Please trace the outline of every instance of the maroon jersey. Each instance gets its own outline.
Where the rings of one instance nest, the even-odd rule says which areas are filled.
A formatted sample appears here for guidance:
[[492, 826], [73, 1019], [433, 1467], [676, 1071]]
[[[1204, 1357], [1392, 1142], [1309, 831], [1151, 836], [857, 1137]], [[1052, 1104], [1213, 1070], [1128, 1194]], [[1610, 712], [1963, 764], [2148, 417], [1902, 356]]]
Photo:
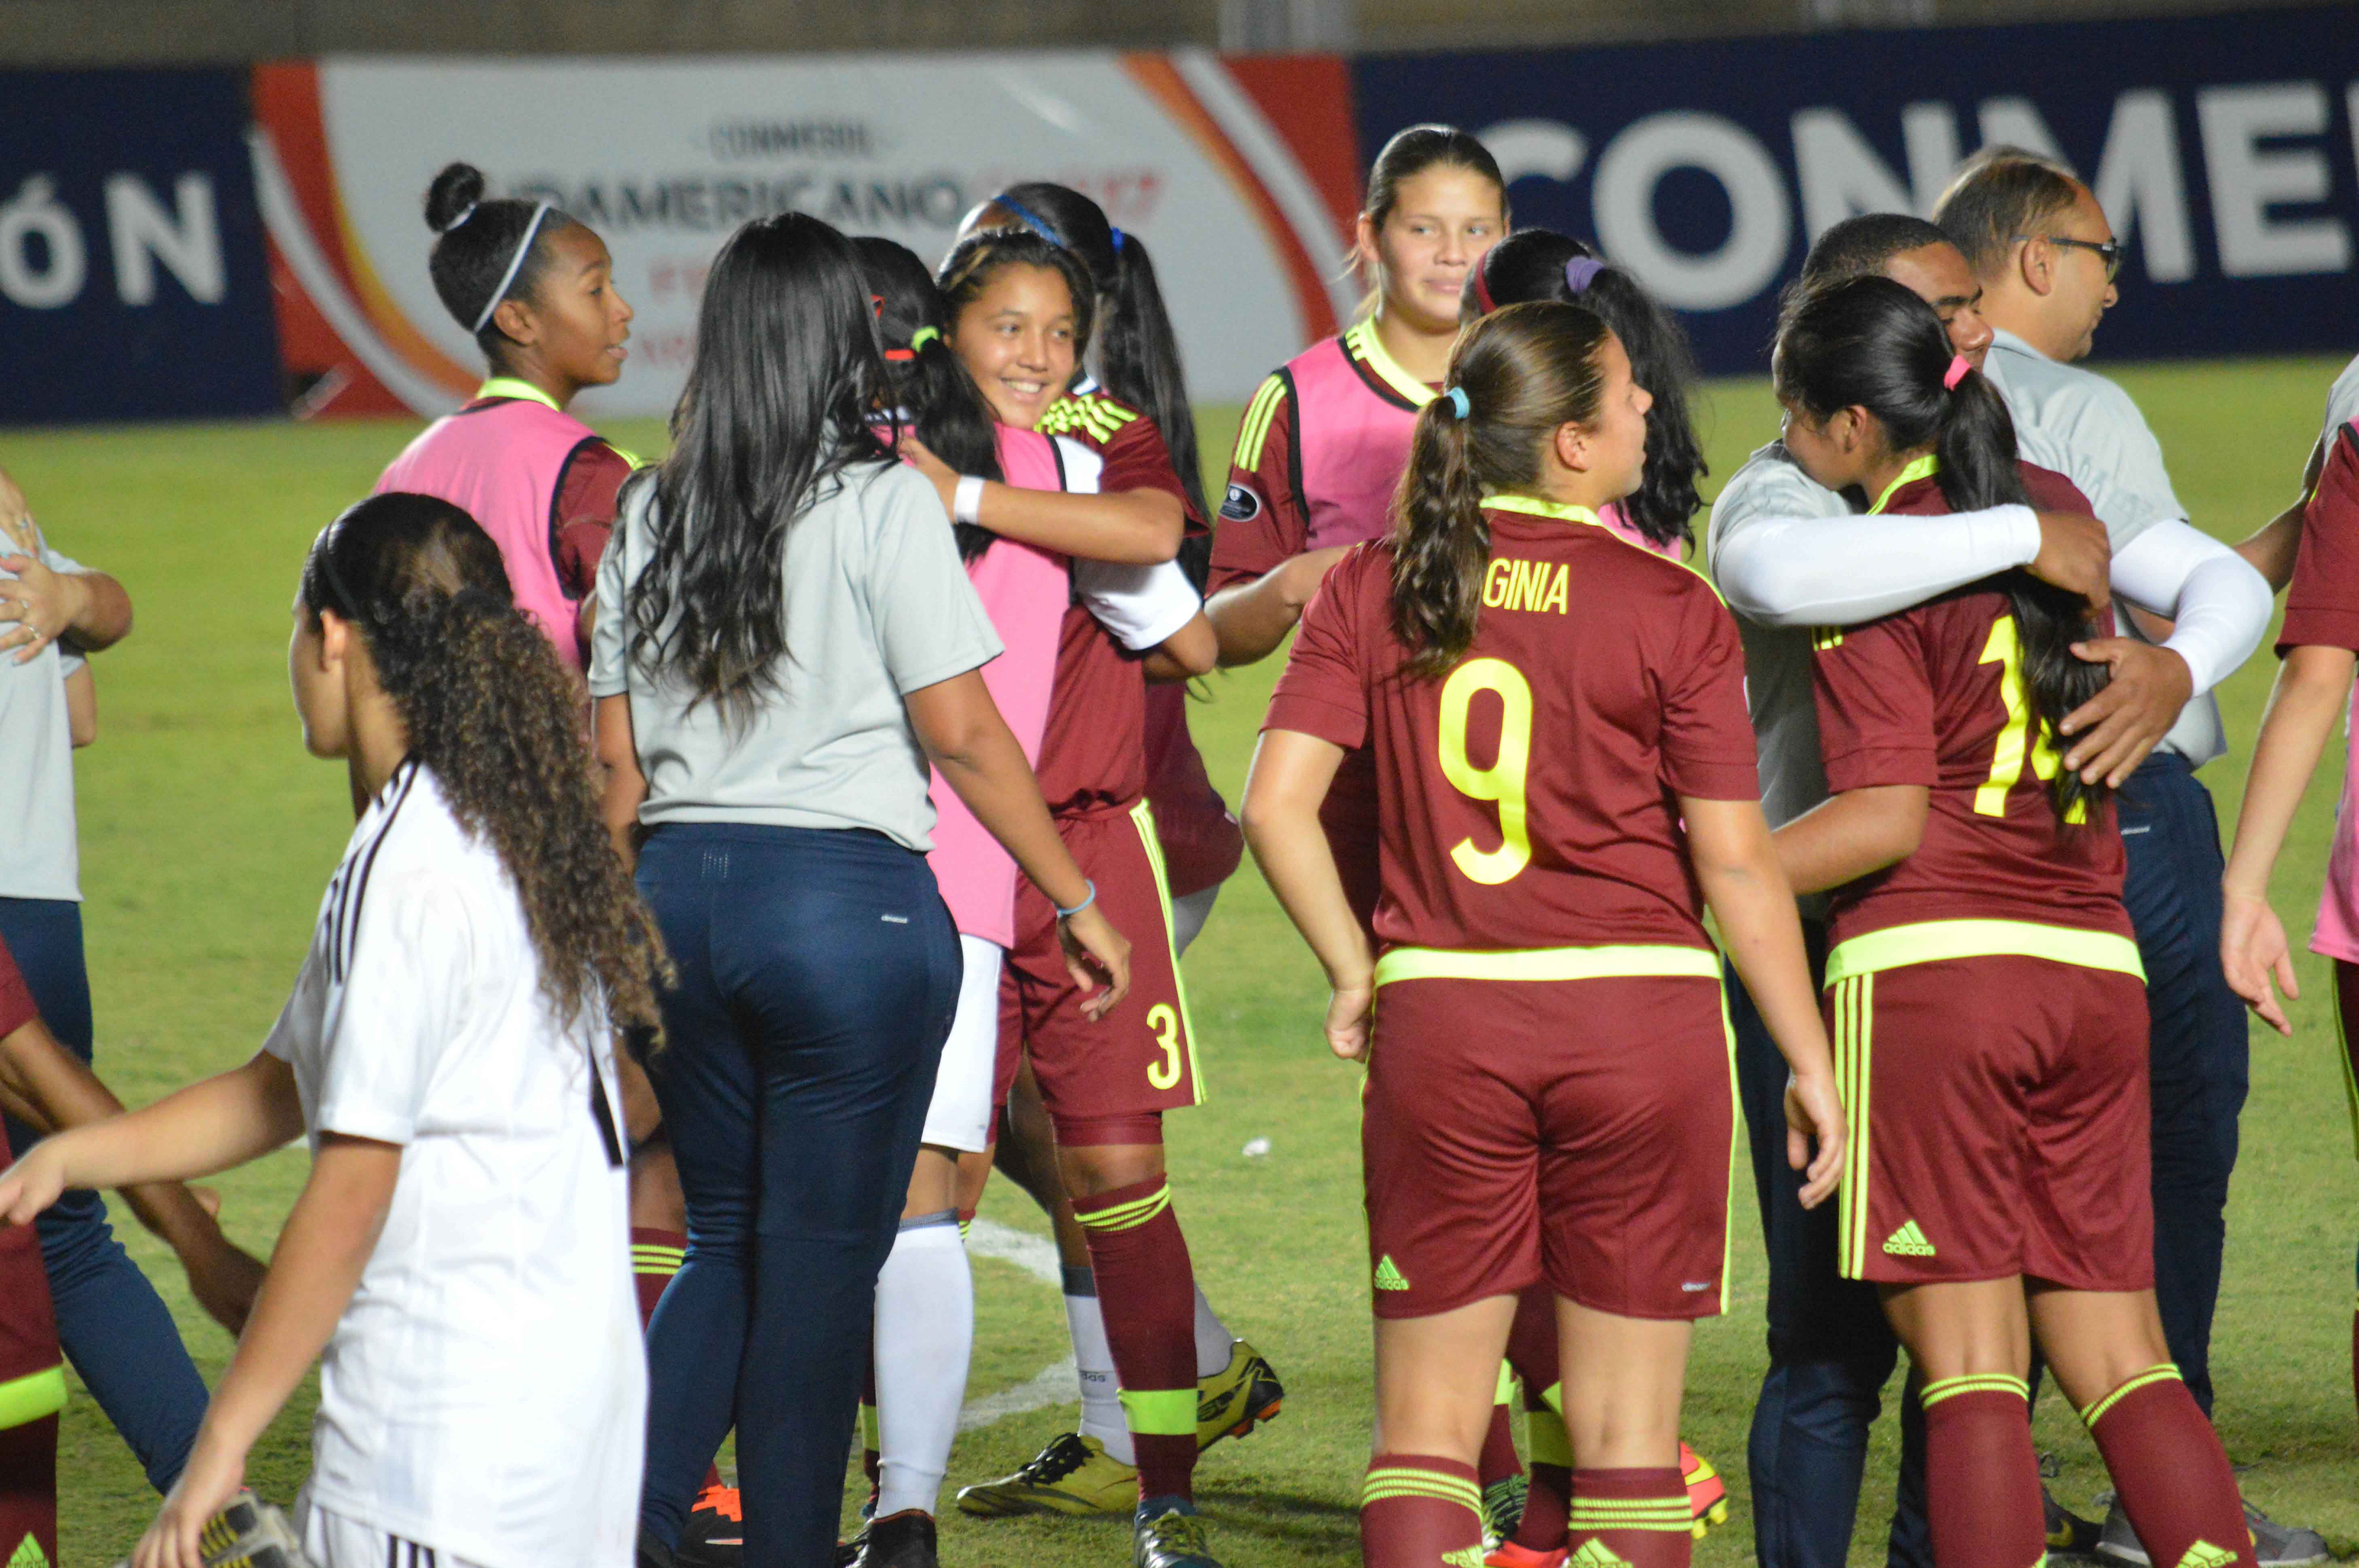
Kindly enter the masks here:
[[1743, 692], [1744, 665], [1736, 626], [1709, 585], [1694, 571], [1625, 542], [1581, 510], [1505, 496], [1486, 504], [1492, 544], [1476, 635], [1467, 655], [1442, 679], [1411, 679], [1403, 669], [1408, 654], [1392, 631], [1390, 543], [1361, 545], [1336, 565], [1306, 613], [1264, 726], [1311, 734], [1349, 750], [1367, 743], [1375, 757], [1381, 873], [1375, 932], [1384, 944], [1480, 951], [1649, 943], [1708, 948], [1677, 798], [1756, 799], [1756, 748]]
[[2332, 433], [2328, 457], [2307, 508], [2283, 623], [2276, 646], [2280, 657], [2295, 646], [2314, 645], [2359, 650], [2359, 424], [2344, 424]]
[[560, 475], [552, 507], [552, 535], [560, 579], [570, 596], [581, 600], [592, 595], [601, 557], [619, 512], [619, 491], [635, 470], [629, 459], [602, 439], [583, 442], [569, 458]]
[[1043, 416], [1037, 429], [1045, 436], [1064, 436], [1082, 442], [1099, 454], [1105, 463], [1097, 489], [1104, 493], [1140, 490], [1158, 490], [1180, 500], [1186, 516], [1185, 531], [1191, 535], [1203, 533], [1209, 524], [1190, 500], [1169, 446], [1153, 420], [1086, 384], [1084, 388], [1056, 401]]
[[[1903, 861], [1834, 891], [1832, 937], [1838, 944], [1868, 932], [1922, 922], [1993, 919], [2074, 927], [2129, 936], [2132, 930], [2120, 901], [2125, 859], [2110, 805], [2090, 808], [2085, 823], [2067, 824], [2056, 810], [2050, 784], [2061, 762], [2052, 743], [2036, 737], [2010, 598], [1992, 579], [1864, 625], [1815, 634], [1814, 685], [1827, 782], [1832, 794], [1882, 785], [1924, 785], [1930, 789], [1930, 812], [1919, 849]], [[2027, 463], [2020, 466], [2034, 506], [2089, 514], [2089, 503], [2065, 478]], [[1926, 476], [1893, 491], [1877, 510], [1935, 518], [1950, 512], [1935, 480]]]

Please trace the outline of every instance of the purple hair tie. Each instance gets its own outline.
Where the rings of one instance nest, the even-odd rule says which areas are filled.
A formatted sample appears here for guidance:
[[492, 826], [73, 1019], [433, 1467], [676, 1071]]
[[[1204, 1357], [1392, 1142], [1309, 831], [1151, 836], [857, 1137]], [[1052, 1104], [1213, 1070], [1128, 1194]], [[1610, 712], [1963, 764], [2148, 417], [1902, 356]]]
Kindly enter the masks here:
[[1571, 291], [1575, 294], [1584, 291], [1607, 264], [1593, 257], [1576, 256], [1568, 261], [1565, 267], [1566, 281]]

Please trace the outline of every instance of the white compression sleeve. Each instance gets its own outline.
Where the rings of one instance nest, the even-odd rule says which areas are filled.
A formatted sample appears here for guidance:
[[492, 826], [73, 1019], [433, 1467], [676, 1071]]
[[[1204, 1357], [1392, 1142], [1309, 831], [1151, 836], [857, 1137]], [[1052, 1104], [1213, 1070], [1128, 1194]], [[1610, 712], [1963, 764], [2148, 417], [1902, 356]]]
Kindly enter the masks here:
[[2038, 515], [2026, 505], [2004, 505], [1937, 520], [1880, 516], [1763, 518], [1747, 524], [1722, 542], [1715, 562], [1715, 580], [1732, 608], [1752, 620], [1768, 626], [1850, 625], [1896, 612], [1971, 582], [2032, 561], [2039, 551]]
[[2154, 523], [2114, 555], [2110, 579], [2116, 593], [2134, 604], [2175, 621], [2174, 630], [2163, 645], [2180, 654], [2189, 665], [2197, 697], [2208, 691], [2253, 654], [2267, 632], [2275, 602], [2266, 579], [2231, 549], [2181, 520]]
[[880, 1454], [878, 1518], [912, 1509], [935, 1513], [963, 1400], [973, 1337], [972, 1276], [954, 1214], [946, 1214], [900, 1230], [877, 1281], [874, 1324]]

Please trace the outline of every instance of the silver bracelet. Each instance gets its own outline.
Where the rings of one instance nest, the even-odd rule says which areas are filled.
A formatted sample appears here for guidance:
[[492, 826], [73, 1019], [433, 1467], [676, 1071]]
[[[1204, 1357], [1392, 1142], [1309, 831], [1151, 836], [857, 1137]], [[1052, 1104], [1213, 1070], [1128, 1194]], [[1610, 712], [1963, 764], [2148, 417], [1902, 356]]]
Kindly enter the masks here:
[[986, 481], [982, 476], [968, 475], [960, 479], [954, 490], [952, 514], [955, 523], [967, 524], [979, 524], [979, 510]]

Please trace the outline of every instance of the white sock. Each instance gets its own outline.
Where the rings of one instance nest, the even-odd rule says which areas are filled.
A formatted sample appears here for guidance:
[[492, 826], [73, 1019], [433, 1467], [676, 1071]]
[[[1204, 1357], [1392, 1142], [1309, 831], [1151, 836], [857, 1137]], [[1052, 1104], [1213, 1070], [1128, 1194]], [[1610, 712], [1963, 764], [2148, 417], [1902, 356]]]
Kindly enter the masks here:
[[914, 1509], [934, 1514], [963, 1401], [973, 1339], [973, 1278], [953, 1211], [905, 1221], [878, 1278], [874, 1317], [880, 1464], [878, 1518]]
[[[1087, 1268], [1066, 1267], [1064, 1300], [1079, 1377], [1081, 1402], [1080, 1433], [1099, 1440], [1109, 1455], [1126, 1465], [1136, 1465], [1136, 1452], [1118, 1393], [1118, 1380], [1093, 1281]], [[1087, 1284], [1087, 1293], [1074, 1293], [1076, 1284]]]
[[1194, 1294], [1194, 1333], [1199, 1380], [1226, 1370], [1232, 1361], [1235, 1338], [1215, 1312], [1199, 1283]]

